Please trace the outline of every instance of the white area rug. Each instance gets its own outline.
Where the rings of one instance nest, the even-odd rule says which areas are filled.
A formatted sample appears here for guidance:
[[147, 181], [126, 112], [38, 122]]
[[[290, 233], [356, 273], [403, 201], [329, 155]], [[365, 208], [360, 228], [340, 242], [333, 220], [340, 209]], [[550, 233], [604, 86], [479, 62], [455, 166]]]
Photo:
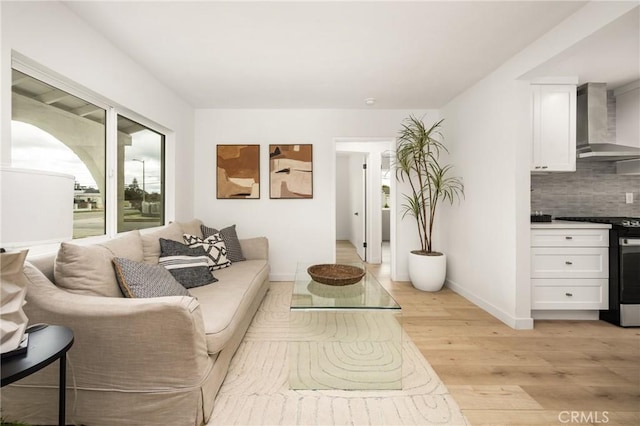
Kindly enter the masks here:
[[292, 283], [272, 283], [269, 291], [231, 363], [229, 372], [216, 399], [213, 413], [208, 425], [453, 425], [468, 425], [454, 399], [407, 335], [403, 335], [402, 390], [367, 391], [319, 390], [289, 390], [289, 362], [287, 358], [289, 327], [289, 304], [292, 288]]

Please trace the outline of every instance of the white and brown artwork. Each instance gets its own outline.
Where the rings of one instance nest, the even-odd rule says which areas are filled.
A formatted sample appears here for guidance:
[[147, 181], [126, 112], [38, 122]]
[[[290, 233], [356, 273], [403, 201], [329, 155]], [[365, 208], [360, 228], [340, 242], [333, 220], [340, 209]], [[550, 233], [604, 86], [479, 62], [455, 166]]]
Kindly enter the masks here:
[[270, 198], [275, 199], [287, 199], [300, 198], [304, 199], [313, 198], [313, 177], [312, 144], [290, 144], [288, 145], [269, 145], [270, 183]]
[[217, 199], [260, 199], [260, 145], [217, 145]]

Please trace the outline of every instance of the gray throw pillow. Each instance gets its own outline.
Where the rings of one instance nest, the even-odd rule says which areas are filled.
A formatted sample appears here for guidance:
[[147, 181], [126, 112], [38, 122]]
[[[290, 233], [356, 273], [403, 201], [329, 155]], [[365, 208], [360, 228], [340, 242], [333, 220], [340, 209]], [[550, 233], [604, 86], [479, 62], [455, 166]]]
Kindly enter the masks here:
[[219, 231], [217, 229], [201, 225], [201, 229], [203, 234], [203, 238], [207, 238], [212, 235], [220, 233], [225, 243], [227, 251], [227, 258], [233, 263], [247, 260], [245, 259], [236, 230], [236, 225], [234, 225], [224, 228]]
[[188, 290], [175, 280], [171, 274], [163, 267], [159, 265], [153, 265], [116, 257], [113, 261], [116, 277], [119, 285], [125, 297], [134, 298], [143, 298], [173, 296], [190, 296]]
[[213, 283], [218, 281], [212, 274], [209, 268], [207, 252], [201, 247], [191, 248], [181, 243], [171, 240], [160, 238], [161, 253], [159, 259], [159, 264], [166, 268], [177, 281], [187, 289], [201, 286]]

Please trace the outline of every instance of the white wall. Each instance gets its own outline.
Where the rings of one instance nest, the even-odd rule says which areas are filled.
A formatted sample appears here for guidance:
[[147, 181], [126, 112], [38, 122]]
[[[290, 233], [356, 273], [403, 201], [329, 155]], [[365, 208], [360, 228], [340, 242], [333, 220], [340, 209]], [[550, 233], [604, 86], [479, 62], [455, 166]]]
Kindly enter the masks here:
[[350, 199], [349, 170], [349, 155], [338, 155], [336, 159], [336, 240], [349, 240], [351, 233], [351, 217], [352, 213], [350, 207]]
[[171, 130], [167, 137], [166, 156], [167, 160], [166, 169], [167, 219], [184, 220], [193, 217], [193, 174], [192, 170], [193, 148], [194, 110], [181, 99], [163, 85], [150, 73], [118, 49], [60, 2], [0, 2], [2, 50], [1, 62], [1, 95], [2, 103], [0, 120], [2, 145], [0, 161], [5, 162], [10, 157], [11, 85], [11, 55], [13, 50], [42, 66], [151, 121]]
[[528, 82], [517, 80], [520, 76], [617, 18], [636, 5], [630, 3], [591, 2], [474, 86], [464, 92], [442, 109], [446, 139], [451, 149], [451, 160], [455, 166], [454, 172], [464, 178], [466, 198], [460, 205], [445, 209], [442, 226], [446, 229], [444, 247], [449, 258], [447, 285], [482, 307], [509, 325], [516, 328], [532, 328], [529, 250], [530, 223], [530, 145], [531, 141], [530, 98]]
[[[272, 280], [291, 280], [295, 271], [296, 262], [305, 260], [314, 262], [333, 261], [335, 250], [335, 184], [336, 162], [334, 138], [395, 138], [403, 119], [412, 113], [425, 117], [426, 122], [432, 122], [438, 118], [438, 111], [378, 110], [250, 110], [232, 109], [224, 110], [196, 110], [195, 127], [195, 183], [194, 187], [195, 215], [211, 226], [223, 226], [236, 223], [241, 237], [265, 235], [270, 241]], [[312, 200], [270, 200], [268, 186], [268, 145], [277, 143], [313, 143], [314, 181], [314, 195]], [[261, 200], [216, 200], [215, 195], [215, 146], [225, 144], [261, 144]], [[414, 225], [409, 219], [397, 223], [397, 279], [407, 279], [406, 253], [419, 244]]]

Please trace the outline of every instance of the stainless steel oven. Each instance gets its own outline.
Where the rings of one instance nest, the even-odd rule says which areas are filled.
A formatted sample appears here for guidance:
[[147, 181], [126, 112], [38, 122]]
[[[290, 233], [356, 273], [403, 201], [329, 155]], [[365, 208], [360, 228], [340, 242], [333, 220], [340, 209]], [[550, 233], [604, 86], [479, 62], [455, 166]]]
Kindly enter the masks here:
[[640, 236], [637, 237], [627, 237], [619, 238], [619, 283], [620, 305], [620, 326], [640, 326]]

